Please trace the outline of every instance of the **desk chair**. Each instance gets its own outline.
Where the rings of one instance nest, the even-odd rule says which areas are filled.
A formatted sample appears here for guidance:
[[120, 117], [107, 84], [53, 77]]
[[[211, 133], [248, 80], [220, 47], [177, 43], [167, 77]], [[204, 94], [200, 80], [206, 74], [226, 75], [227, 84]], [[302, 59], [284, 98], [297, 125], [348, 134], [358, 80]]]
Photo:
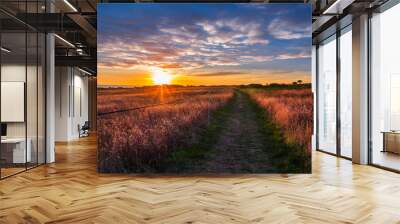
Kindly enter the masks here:
[[90, 125], [89, 121], [85, 121], [84, 125], [80, 127], [80, 125], [78, 125], [79, 138], [84, 137], [90, 136], [89, 135]]

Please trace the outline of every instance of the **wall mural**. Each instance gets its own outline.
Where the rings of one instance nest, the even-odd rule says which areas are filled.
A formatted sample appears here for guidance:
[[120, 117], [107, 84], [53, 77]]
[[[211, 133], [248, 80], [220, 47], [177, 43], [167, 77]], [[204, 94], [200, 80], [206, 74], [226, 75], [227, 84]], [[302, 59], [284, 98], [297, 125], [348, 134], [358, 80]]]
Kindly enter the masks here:
[[311, 89], [311, 7], [307, 4], [160, 4], [151, 3], [147, 4], [98, 4], [98, 171], [106, 173], [163, 173], [167, 174], [248, 173], [311, 173], [311, 139], [313, 123], [313, 101]]

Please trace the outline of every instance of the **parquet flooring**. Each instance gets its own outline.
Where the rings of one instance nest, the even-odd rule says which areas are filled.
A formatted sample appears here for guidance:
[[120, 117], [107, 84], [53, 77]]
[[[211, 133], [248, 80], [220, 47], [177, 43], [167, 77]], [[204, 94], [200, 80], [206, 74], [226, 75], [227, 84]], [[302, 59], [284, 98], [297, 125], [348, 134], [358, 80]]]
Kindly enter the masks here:
[[96, 173], [96, 138], [87, 138], [76, 142], [57, 144], [56, 163], [40, 167], [0, 181], [0, 223], [172, 223], [317, 223], [400, 223], [400, 175], [368, 166], [354, 165], [349, 161], [317, 152], [313, 152], [313, 175], [256, 175], [214, 176], [146, 176], [100, 174]]

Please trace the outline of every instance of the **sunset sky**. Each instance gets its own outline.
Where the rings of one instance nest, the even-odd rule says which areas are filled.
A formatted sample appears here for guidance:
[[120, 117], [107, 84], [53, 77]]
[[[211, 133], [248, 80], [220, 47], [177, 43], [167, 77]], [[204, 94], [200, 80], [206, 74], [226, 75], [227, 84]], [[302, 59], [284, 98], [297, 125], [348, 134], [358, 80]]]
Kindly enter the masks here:
[[120, 85], [141, 86], [159, 84], [203, 85], [230, 85], [256, 83], [292, 82], [300, 79], [309, 83], [311, 76], [311, 9], [308, 4], [168, 4], [141, 3], [139, 4], [99, 4], [98, 9], [98, 85]]

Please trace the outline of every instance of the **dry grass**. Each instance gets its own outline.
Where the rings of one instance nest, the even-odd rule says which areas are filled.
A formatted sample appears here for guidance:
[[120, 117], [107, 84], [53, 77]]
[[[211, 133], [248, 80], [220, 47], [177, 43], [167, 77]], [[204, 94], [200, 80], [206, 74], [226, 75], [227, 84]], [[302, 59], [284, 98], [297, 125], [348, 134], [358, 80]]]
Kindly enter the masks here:
[[[228, 88], [202, 88], [194, 87], [185, 89], [177, 88], [168, 88], [168, 94], [164, 94], [164, 99], [160, 99], [160, 89], [151, 88], [142, 90], [138, 92], [126, 90], [107, 90], [107, 94], [99, 93], [99, 111], [112, 111], [152, 104], [156, 102], [175, 102], [175, 103], [153, 106], [142, 109], [119, 113], [114, 113], [98, 117], [99, 151], [99, 169], [103, 172], [138, 172], [153, 171], [159, 168], [163, 159], [174, 150], [192, 144], [198, 140], [198, 133], [207, 125], [210, 113], [211, 113], [223, 105], [232, 97], [233, 93], [232, 89]], [[118, 94], [110, 94], [114, 91]]]
[[249, 91], [250, 95], [259, 105], [265, 109], [268, 115], [281, 129], [285, 137], [286, 142], [290, 144], [297, 144], [306, 149], [310, 154], [311, 150], [311, 138], [313, 130], [313, 99], [311, 89], [292, 89], [290, 90], [269, 90], [271, 91], [257, 90]]
[[197, 97], [201, 96], [205, 97], [209, 94], [213, 94], [215, 91], [219, 92], [220, 90], [226, 88], [200, 87], [186, 87], [156, 86], [151, 87], [123, 88], [98, 88], [98, 113], [104, 113], [119, 110], [127, 109], [163, 103], [170, 103], [185, 100], [193, 97]]
[[[98, 112], [104, 115], [98, 116], [98, 147], [99, 171], [104, 172], [162, 172], [168, 165], [168, 158], [174, 158], [185, 150], [203, 141], [209, 127], [215, 125], [209, 121], [221, 108], [233, 99], [234, 89], [230, 87], [145, 87], [147, 88], [119, 89], [98, 89]], [[308, 157], [311, 147], [313, 108], [312, 92], [308, 89], [282, 89], [274, 90], [262, 88], [258, 89], [246, 89], [250, 96], [259, 106], [260, 114], [264, 114], [276, 124], [278, 133], [283, 133], [284, 140], [279, 140], [284, 144], [290, 144], [295, 151], [291, 150], [281, 154], [286, 157], [296, 158], [292, 160], [288, 159], [286, 166], [307, 163], [303, 158]], [[218, 139], [219, 133], [212, 133]], [[231, 116], [225, 112], [224, 116]], [[295, 159], [300, 161], [295, 164]]]

